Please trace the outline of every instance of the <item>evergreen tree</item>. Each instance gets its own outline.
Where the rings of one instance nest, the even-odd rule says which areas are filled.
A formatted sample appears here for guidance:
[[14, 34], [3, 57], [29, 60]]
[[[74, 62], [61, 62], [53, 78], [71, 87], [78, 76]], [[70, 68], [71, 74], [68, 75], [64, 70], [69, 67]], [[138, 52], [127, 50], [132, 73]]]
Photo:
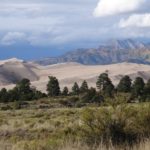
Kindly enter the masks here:
[[9, 100], [9, 98], [7, 90], [4, 88], [2, 90], [1, 88], [0, 95], [0, 102], [8, 102]]
[[49, 76], [49, 81], [47, 85], [47, 88], [48, 96], [53, 96], [51, 97], [55, 96], [59, 96], [60, 94], [60, 88], [59, 83], [57, 78], [52, 76]]
[[132, 81], [129, 76], [124, 76], [120, 81], [118, 85], [117, 89], [119, 92], [123, 92], [126, 93], [131, 92], [131, 89]]
[[110, 96], [109, 97], [113, 96], [114, 89], [114, 85], [113, 85], [111, 80], [109, 78], [107, 73], [105, 73], [101, 74], [98, 78], [97, 83], [96, 82], [97, 87], [100, 91], [101, 92], [106, 96]]
[[64, 87], [63, 91], [62, 92], [63, 97], [64, 96], [68, 96], [69, 91], [67, 87]]
[[72, 88], [72, 93], [75, 95], [79, 95], [80, 91], [80, 89], [77, 83], [75, 82]]
[[84, 80], [80, 88], [80, 92], [83, 93], [87, 92], [88, 88], [88, 85], [86, 81]]
[[9, 99], [10, 102], [17, 101], [19, 100], [20, 95], [17, 87], [14, 87], [14, 88], [8, 91]]
[[141, 77], [137, 77], [134, 82], [132, 86], [132, 96], [135, 98], [139, 98], [143, 95], [144, 91], [144, 87], [145, 85], [144, 81]]
[[96, 84], [98, 89], [101, 91], [103, 90], [105, 86], [108, 81], [108, 74], [106, 73], [101, 73], [103, 74], [99, 74], [101, 75], [99, 76]]
[[84, 93], [81, 95], [81, 101], [84, 103], [101, 103], [103, 100], [103, 96], [102, 96], [98, 93], [97, 92], [95, 88], [91, 88], [89, 89]]
[[144, 98], [150, 101], [150, 79], [149, 79], [146, 84], [144, 90], [144, 94], [146, 98]]
[[42, 91], [37, 91], [36, 88], [30, 87], [31, 83], [30, 84], [30, 80], [26, 79], [23, 79], [19, 82], [18, 82], [14, 88], [8, 91], [4, 88], [0, 91], [0, 102], [9, 102], [20, 101], [33, 100], [42, 98], [47, 96], [46, 94], [41, 92]]
[[19, 100], [25, 101], [26, 100], [32, 100], [34, 95], [32, 94], [34, 94], [30, 86], [31, 84], [29, 79], [23, 79], [16, 85], [16, 89], [18, 92], [19, 96]]
[[47, 95], [46, 94], [41, 92], [41, 91], [36, 90], [34, 94], [34, 99], [38, 100], [39, 99], [47, 97]]

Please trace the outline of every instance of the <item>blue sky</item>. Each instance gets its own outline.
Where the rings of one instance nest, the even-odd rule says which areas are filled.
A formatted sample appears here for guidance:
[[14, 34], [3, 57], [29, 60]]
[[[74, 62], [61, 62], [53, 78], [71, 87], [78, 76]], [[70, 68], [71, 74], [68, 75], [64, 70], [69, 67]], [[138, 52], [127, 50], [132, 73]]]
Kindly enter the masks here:
[[72, 50], [79, 48], [97, 47], [103, 41], [108, 39], [131, 38], [150, 38], [150, 0], [81, 0], [0, 0], [0, 59], [5, 59], [13, 57], [17, 57], [23, 59], [35, 59], [53, 56], [60, 55], [67, 51]]

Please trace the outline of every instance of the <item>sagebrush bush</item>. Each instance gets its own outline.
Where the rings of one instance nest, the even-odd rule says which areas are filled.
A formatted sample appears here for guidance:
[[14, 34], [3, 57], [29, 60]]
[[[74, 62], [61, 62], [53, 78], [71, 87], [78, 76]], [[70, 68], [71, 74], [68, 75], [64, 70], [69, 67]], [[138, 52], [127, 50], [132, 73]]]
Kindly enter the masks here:
[[138, 142], [143, 139], [148, 137], [150, 134], [150, 107], [148, 106], [143, 109], [139, 109], [138, 107], [126, 105], [119, 105], [121, 106], [113, 107], [101, 108], [97, 109], [87, 108], [83, 111], [82, 116], [82, 127], [81, 125], [82, 130], [81, 135], [82, 133], [83, 139], [84, 141], [90, 144], [98, 144], [103, 141], [104, 144], [108, 144], [111, 141], [113, 145], [125, 144], [129, 144], [131, 145]]

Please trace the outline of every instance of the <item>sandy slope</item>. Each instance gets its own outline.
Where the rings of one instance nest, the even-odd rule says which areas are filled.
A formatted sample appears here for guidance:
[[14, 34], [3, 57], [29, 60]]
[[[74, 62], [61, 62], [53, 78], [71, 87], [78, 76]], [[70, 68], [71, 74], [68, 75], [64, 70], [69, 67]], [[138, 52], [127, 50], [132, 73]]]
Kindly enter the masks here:
[[27, 78], [31, 80], [32, 81], [38, 80], [39, 78], [34, 71], [35, 66], [32, 65], [32, 64], [24, 62], [24, 61], [16, 59], [17, 58], [13, 58], [13, 59], [6, 60], [4, 61], [0, 61], [0, 85], [5, 85], [15, 83], [19, 81], [23, 78]]
[[[48, 82], [48, 76], [53, 75], [51, 76], [55, 76], [59, 79], [61, 87], [68, 86], [70, 89], [74, 82], [78, 82], [80, 84], [84, 79], [87, 80], [90, 86], [95, 86], [95, 83], [99, 74], [106, 72], [108, 73], [114, 84], [117, 84], [120, 79], [123, 75], [129, 75], [133, 80], [136, 76], [140, 76], [147, 80], [150, 78], [150, 66], [148, 65], [144, 65], [129, 63], [124, 63], [108, 65], [87, 66], [76, 63], [66, 63], [47, 66], [42, 66], [32, 63], [27, 63], [16, 60], [15, 61], [11, 61], [11, 66], [10, 63], [8, 68], [8, 61], [2, 64], [7, 71], [6, 72], [10, 71], [10, 70], [15, 72], [20, 74], [18, 75], [23, 78], [25, 77], [30, 79], [32, 81], [32, 85], [36, 87], [40, 90], [45, 91], [47, 82]], [[0, 70], [0, 82], [1, 86], [0, 88], [3, 87], [7, 83], [3, 83], [3, 80], [2, 75]], [[10, 84], [5, 86], [7, 88], [11, 88], [14, 86], [8, 82], [7, 84]], [[7, 80], [7, 78], [4, 79]]]

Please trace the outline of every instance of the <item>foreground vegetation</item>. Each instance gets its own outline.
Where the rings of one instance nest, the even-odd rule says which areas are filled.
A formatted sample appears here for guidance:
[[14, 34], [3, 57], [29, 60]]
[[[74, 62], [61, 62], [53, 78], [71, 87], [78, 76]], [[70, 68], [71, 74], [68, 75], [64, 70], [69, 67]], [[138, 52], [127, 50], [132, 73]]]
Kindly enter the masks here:
[[61, 99], [64, 97], [59, 97], [61, 98], [49, 99], [48, 98], [35, 101], [29, 101], [21, 107], [15, 107], [15, 103], [7, 103], [7, 109], [3, 109], [6, 104], [1, 104], [0, 119], [0, 149], [15, 150], [68, 150], [89, 150], [94, 149], [100, 150], [111, 149], [109, 150], [118, 149], [132, 149], [147, 150], [150, 145], [149, 139], [150, 139], [150, 103], [130, 104], [122, 102], [122, 100], [116, 100], [113, 102], [110, 100], [108, 100], [99, 107], [98, 105], [94, 104], [86, 106], [82, 108], [74, 108], [76, 107], [69, 108], [66, 106], [62, 105]]
[[116, 87], [113, 84], [106, 73], [102, 73], [99, 77], [96, 84], [98, 89], [88, 87], [88, 83], [84, 80], [81, 87], [75, 82], [70, 92], [66, 86], [61, 92], [57, 78], [53, 77], [49, 77], [49, 81], [47, 85], [47, 94], [38, 91], [30, 85], [30, 81], [28, 79], [24, 79], [16, 84], [15, 88], [11, 90], [1, 89], [0, 94], [0, 150], [64, 150], [114, 150], [128, 150], [126, 149], [135, 150], [145, 150], [150, 149], [150, 93], [150, 79], [146, 84], [142, 78], [138, 77], [132, 82], [129, 76], [124, 76]]

